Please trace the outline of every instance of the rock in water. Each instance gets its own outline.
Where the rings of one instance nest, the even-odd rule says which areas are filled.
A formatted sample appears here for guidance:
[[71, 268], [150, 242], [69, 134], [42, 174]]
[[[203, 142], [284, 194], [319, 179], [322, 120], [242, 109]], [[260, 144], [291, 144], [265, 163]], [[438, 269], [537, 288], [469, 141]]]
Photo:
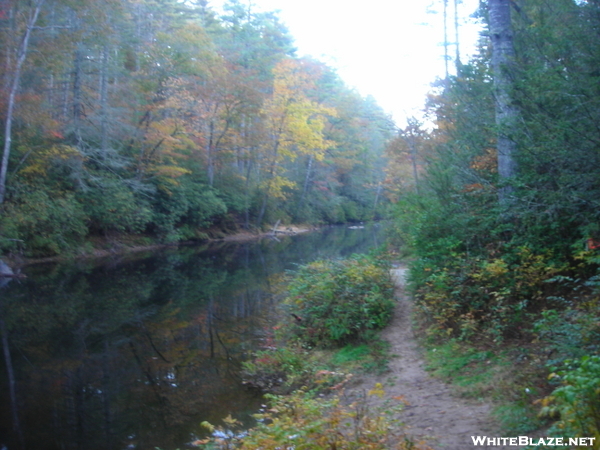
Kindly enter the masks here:
[[0, 288], [1, 288], [7, 285], [10, 281], [13, 276], [14, 278], [14, 273], [10, 267], [5, 263], [1, 260], [0, 261]]

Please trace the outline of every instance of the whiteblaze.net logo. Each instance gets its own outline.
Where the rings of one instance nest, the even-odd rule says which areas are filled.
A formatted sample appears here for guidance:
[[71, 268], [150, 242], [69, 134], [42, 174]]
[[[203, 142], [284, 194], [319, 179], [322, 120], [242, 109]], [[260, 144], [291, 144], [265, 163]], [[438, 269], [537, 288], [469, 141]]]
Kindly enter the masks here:
[[559, 446], [577, 446], [582, 447], [594, 445], [595, 437], [582, 437], [574, 438], [552, 437], [547, 437], [533, 438], [525, 436], [511, 437], [499, 437], [477, 436], [471, 436], [474, 446], [483, 446], [487, 447], [492, 446]]

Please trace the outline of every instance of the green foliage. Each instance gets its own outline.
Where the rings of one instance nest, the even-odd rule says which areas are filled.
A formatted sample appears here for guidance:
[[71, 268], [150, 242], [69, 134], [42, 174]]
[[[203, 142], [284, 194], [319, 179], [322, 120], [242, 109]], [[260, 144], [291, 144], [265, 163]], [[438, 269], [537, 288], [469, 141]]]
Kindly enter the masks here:
[[206, 185], [194, 182], [185, 178], [181, 182], [169, 188], [164, 187], [159, 190], [156, 196], [152, 223], [157, 233], [168, 242], [172, 242], [199, 237], [199, 229], [209, 225], [218, 218], [222, 217], [227, 211], [225, 203], [217, 196], [213, 189]]
[[81, 243], [83, 238], [87, 234], [86, 217], [83, 207], [75, 198], [74, 194], [52, 195], [43, 190], [25, 186], [12, 201], [4, 205], [0, 222], [0, 248], [6, 249], [17, 248], [20, 241], [30, 256], [47, 255], [54, 255], [68, 250]]
[[514, 402], [504, 404], [494, 408], [493, 415], [497, 418], [500, 423], [502, 430], [511, 435], [522, 435], [534, 432], [542, 427], [544, 423], [541, 419], [537, 417], [535, 409], [531, 406], [531, 397]]
[[[460, 343], [451, 340], [446, 343], [428, 349], [427, 356], [427, 370], [431, 371], [436, 375], [446, 380], [449, 380], [458, 385], [463, 387], [475, 385], [489, 379], [495, 367], [492, 363], [498, 363], [498, 357], [492, 352], [488, 350], [482, 350], [471, 347], [461, 346]], [[475, 392], [471, 392], [470, 395], [480, 395], [480, 393]]]
[[345, 371], [358, 372], [362, 371], [382, 373], [387, 370], [389, 343], [376, 336], [374, 336], [368, 339], [368, 344], [352, 345], [347, 345], [336, 352], [331, 359], [331, 363]]
[[363, 360], [369, 353], [369, 348], [366, 344], [356, 346], [348, 345], [344, 347], [337, 352], [331, 360], [336, 364], [344, 364]]
[[453, 384], [457, 392], [466, 397], [481, 399], [490, 399], [494, 405], [493, 413], [505, 433], [512, 434], [527, 433], [540, 428], [544, 424], [537, 417], [537, 412], [532, 402], [538, 393], [538, 375], [515, 361], [513, 353], [510, 348], [494, 349], [477, 347], [463, 341], [456, 340], [440, 343], [438, 339], [433, 339], [427, 343], [426, 359], [427, 363], [426, 369], [436, 376]]
[[308, 350], [292, 343], [282, 347], [272, 347], [255, 353], [251, 359], [243, 363], [242, 377], [246, 386], [254, 388], [264, 392], [274, 392], [280, 394], [286, 394], [302, 387], [315, 391], [326, 391], [330, 389], [338, 389], [352, 378], [352, 374], [358, 372], [373, 372], [382, 373], [387, 369], [388, 343], [383, 341], [376, 336], [371, 337], [368, 344], [348, 345], [337, 351], [322, 351], [314, 349]]
[[91, 231], [102, 232], [112, 231], [138, 233], [144, 231], [152, 216], [151, 211], [148, 204], [135, 196], [131, 189], [115, 180], [106, 179], [99, 186], [92, 186], [82, 192], [78, 196], [85, 207], [89, 222]]
[[351, 259], [336, 261], [318, 261], [302, 267], [291, 282], [289, 288], [289, 295], [285, 302], [291, 312], [301, 318], [293, 325], [294, 333], [304, 345], [313, 346], [343, 345], [348, 342], [366, 339], [369, 331], [382, 328], [389, 322], [393, 308], [393, 288], [388, 268], [365, 256], [355, 256]]
[[566, 361], [563, 369], [551, 374], [551, 378], [560, 380], [561, 386], [555, 389], [550, 396], [546, 397], [542, 402], [543, 408], [540, 414], [547, 417], [559, 417], [558, 421], [551, 427], [550, 432], [554, 435], [568, 437], [596, 437], [592, 449], [600, 449], [600, 356], [585, 356], [578, 360]]
[[[7, 211], [24, 210], [18, 192], [24, 185], [35, 186], [53, 199], [64, 199], [67, 214], [74, 219], [77, 207], [85, 219], [38, 226], [64, 230], [43, 237], [5, 220], [1, 250], [20, 250], [37, 255], [61, 253], [87, 236], [95, 243], [98, 235], [126, 241], [124, 234], [142, 234], [149, 239], [172, 243], [183, 240], [204, 238], [227, 218], [229, 230], [255, 223], [259, 228], [276, 222], [331, 223], [366, 220], [383, 211], [386, 204], [382, 156], [384, 145], [392, 127], [386, 113], [370, 98], [363, 98], [344, 84], [332, 68], [318, 61], [294, 56], [293, 40], [275, 12], [250, 11], [238, 1], [227, 2], [221, 16], [206, 1], [191, 5], [172, 0], [161, 2], [124, 0], [108, 15], [100, 13], [100, 3], [66, 2], [57, 12], [43, 4], [38, 21], [47, 25], [36, 29], [21, 75], [18, 99], [12, 122], [12, 149], [7, 168]], [[18, 39], [6, 30], [0, 33], [7, 51], [17, 51]], [[44, 221], [57, 222], [43, 211], [39, 212]], [[77, 17], [77, 30], [65, 25]], [[14, 67], [5, 66], [9, 78]]]
[[549, 256], [533, 254], [528, 248], [518, 248], [498, 258], [470, 258], [465, 255], [456, 254], [455, 259], [448, 259], [442, 267], [431, 260], [423, 259], [416, 261], [411, 270], [411, 280], [416, 296], [418, 310], [429, 322], [434, 330], [447, 336], [453, 336], [467, 339], [483, 334], [496, 341], [501, 341], [505, 338], [518, 336], [520, 327], [528, 320], [527, 313], [538, 310], [545, 305], [553, 287], [551, 280], [564, 269], [552, 262]]
[[[402, 404], [383, 410], [370, 411], [368, 396], [346, 407], [337, 395], [328, 400], [315, 398], [301, 389], [289, 396], [281, 397], [267, 394], [269, 406], [255, 416], [259, 422], [258, 426], [243, 434], [231, 430], [240, 424], [231, 418], [225, 419], [226, 428], [217, 428], [208, 423], [202, 424], [210, 431], [219, 437], [203, 440], [194, 443], [202, 448], [213, 449], [275, 450], [285, 448], [294, 448], [310, 450], [382, 450], [386, 449], [407, 450], [427, 450], [425, 446], [411, 440], [403, 431], [392, 417], [402, 408]], [[385, 394], [381, 386], [377, 385], [369, 392], [369, 396]]]
[[596, 313], [579, 309], [568, 308], [564, 310], [551, 309], [542, 312], [539, 319], [534, 322], [533, 330], [539, 340], [543, 345], [549, 356], [548, 364], [553, 365], [559, 364], [568, 359], [583, 357], [587, 355], [600, 353], [600, 327]]
[[[513, 15], [515, 54], [514, 66], [510, 68], [512, 104], [520, 118], [509, 128], [495, 120], [494, 89], [497, 85], [490, 74], [492, 45], [487, 35], [480, 41], [480, 54], [439, 85], [440, 89], [429, 97], [429, 110], [437, 125], [432, 131], [418, 130], [414, 186], [397, 190], [398, 201], [394, 237], [415, 260], [411, 263], [410, 281], [419, 315], [435, 338], [458, 338], [463, 346], [474, 341], [531, 344], [539, 353], [525, 365], [533, 372], [543, 370], [544, 358], [557, 365], [567, 358], [582, 358], [599, 353], [598, 302], [597, 278], [589, 276], [598, 268], [600, 165], [598, 120], [600, 96], [597, 67], [600, 60], [600, 46], [589, 44], [588, 36], [600, 26], [597, 2], [545, 1], [531, 0]], [[598, 428], [592, 429], [589, 424], [598, 421], [597, 392], [587, 388], [600, 385], [595, 366], [589, 361], [567, 375], [550, 412], [564, 412], [561, 428], [576, 436], [598, 436]], [[517, 145], [513, 156], [517, 167], [516, 174], [503, 184], [498, 175], [498, 130]], [[532, 427], [536, 423], [526, 411], [530, 399], [517, 396], [500, 412], [519, 434], [523, 429], [514, 426], [521, 414]], [[477, 363], [459, 354], [450, 354], [447, 366]], [[391, 152], [395, 160], [394, 168], [407, 168], [406, 152]]]

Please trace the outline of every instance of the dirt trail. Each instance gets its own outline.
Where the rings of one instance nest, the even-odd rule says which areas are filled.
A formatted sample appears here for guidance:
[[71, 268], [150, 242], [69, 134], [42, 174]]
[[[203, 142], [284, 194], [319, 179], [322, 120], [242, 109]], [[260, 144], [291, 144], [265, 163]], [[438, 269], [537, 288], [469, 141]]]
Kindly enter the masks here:
[[[408, 404], [401, 414], [400, 419], [408, 428], [408, 433], [418, 440], [424, 439], [434, 450], [457, 450], [483, 448], [474, 446], [470, 436], [486, 436], [495, 437], [500, 436], [496, 423], [490, 416], [491, 408], [489, 404], [459, 397], [453, 394], [450, 387], [442, 381], [431, 376], [425, 370], [425, 363], [411, 327], [411, 313], [412, 303], [405, 294], [403, 288], [406, 269], [398, 268], [391, 273], [398, 288], [396, 293], [398, 302], [392, 323], [381, 334], [391, 345], [390, 352], [393, 356], [389, 364], [390, 372], [380, 376], [370, 376], [362, 378], [357, 385], [353, 386], [347, 394], [352, 398], [362, 391], [372, 389], [377, 382], [383, 384], [387, 399], [402, 396]], [[516, 449], [519, 447], [495, 446], [487, 449]]]

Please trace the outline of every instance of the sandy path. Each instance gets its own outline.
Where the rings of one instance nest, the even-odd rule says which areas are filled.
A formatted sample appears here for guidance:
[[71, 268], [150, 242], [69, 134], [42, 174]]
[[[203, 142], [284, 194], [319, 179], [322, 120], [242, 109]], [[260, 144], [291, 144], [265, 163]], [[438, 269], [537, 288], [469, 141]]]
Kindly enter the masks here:
[[362, 378], [358, 385], [353, 386], [347, 394], [352, 398], [362, 391], [372, 389], [376, 382], [382, 383], [386, 393], [385, 398], [403, 397], [408, 403], [399, 418], [408, 428], [408, 433], [418, 440], [424, 439], [433, 449], [461, 450], [473, 448], [516, 449], [520, 447], [497, 446], [487, 447], [474, 446], [470, 436], [501, 436], [494, 421], [490, 416], [491, 406], [485, 403], [459, 397], [453, 394], [450, 387], [439, 379], [431, 377], [424, 369], [425, 363], [412, 330], [410, 317], [412, 304], [402, 290], [406, 269], [399, 268], [391, 272], [398, 287], [397, 294], [398, 302], [392, 323], [381, 334], [391, 345], [390, 354], [394, 355], [389, 362], [390, 372], [380, 376], [371, 376]]

